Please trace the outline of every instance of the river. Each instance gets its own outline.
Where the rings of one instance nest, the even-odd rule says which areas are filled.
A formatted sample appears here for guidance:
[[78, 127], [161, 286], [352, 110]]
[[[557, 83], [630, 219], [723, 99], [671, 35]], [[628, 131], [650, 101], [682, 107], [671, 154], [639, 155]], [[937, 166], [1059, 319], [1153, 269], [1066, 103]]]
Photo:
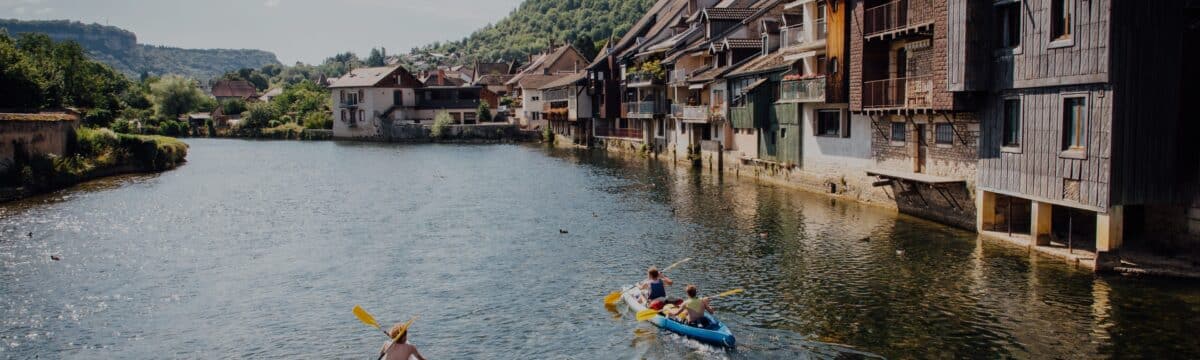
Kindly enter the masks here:
[[[1192, 282], [1098, 276], [1065, 263], [955, 229], [868, 206], [728, 176], [721, 177], [655, 161], [528, 145], [395, 145], [328, 142], [267, 142], [192, 139], [188, 164], [172, 172], [103, 180], [45, 196], [0, 206], [0, 358], [365, 358], [378, 350], [385, 337], [355, 320], [350, 308], [359, 304], [388, 324], [419, 315], [409, 337], [429, 358], [577, 358], [963, 358], [1103, 358], [1107, 357], [1200, 358], [1200, 286]], [[679, 283], [697, 284], [705, 294], [742, 287], [747, 293], [714, 301], [719, 316], [737, 333], [740, 347], [730, 352], [708, 348], [635, 322], [626, 310], [604, 308], [603, 295], [641, 279], [648, 264], [664, 266], [688, 256], [695, 259], [668, 274]]]

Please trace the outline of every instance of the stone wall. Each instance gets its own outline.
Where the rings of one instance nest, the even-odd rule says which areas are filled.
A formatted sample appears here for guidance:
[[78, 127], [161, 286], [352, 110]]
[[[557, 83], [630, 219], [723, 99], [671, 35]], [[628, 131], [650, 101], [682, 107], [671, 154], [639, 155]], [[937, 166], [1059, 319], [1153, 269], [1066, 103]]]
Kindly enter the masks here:
[[78, 124], [77, 120], [68, 117], [52, 116], [59, 120], [32, 119], [41, 115], [10, 114], [0, 114], [0, 172], [7, 171], [9, 166], [15, 161], [17, 156], [25, 156], [41, 154], [50, 154], [61, 155], [66, 153], [69, 140], [74, 138], [74, 131]]
[[[445, 140], [458, 141], [527, 141], [531, 135], [521, 131], [516, 125], [508, 124], [488, 124], [484, 125], [452, 125], [447, 127]], [[381, 129], [381, 136], [370, 140], [390, 142], [429, 142], [435, 140], [431, 137], [432, 127], [427, 125], [401, 124], [385, 124]]]

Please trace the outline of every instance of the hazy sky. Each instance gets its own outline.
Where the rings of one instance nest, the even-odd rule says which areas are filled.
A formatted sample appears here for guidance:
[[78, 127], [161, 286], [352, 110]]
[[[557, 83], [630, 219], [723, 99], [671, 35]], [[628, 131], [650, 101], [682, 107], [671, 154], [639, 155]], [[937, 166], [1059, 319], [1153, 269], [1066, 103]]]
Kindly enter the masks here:
[[287, 64], [297, 61], [316, 63], [339, 52], [354, 51], [364, 58], [372, 47], [383, 46], [392, 54], [406, 52], [413, 47], [436, 41], [460, 39], [478, 28], [501, 19], [517, 6], [521, 0], [0, 0], [0, 18], [33, 19], [63, 19], [117, 26], [137, 33], [140, 43], [188, 48], [237, 48], [260, 49], [275, 52], [280, 60]]

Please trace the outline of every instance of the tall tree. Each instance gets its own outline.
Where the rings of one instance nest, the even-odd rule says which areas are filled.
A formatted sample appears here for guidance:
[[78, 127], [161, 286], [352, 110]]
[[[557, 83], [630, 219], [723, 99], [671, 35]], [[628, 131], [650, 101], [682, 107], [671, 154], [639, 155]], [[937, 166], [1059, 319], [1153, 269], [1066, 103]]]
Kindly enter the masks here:
[[165, 77], [150, 85], [150, 91], [153, 99], [155, 112], [161, 119], [173, 120], [184, 114], [195, 110], [205, 102], [206, 97], [191, 79], [175, 76]]

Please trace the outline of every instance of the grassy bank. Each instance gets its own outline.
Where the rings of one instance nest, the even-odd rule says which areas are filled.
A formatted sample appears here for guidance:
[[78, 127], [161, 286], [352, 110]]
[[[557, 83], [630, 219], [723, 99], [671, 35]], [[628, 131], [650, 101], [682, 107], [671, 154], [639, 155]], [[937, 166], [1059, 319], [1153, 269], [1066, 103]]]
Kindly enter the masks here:
[[[19, 157], [0, 179], [0, 187], [8, 187], [13, 196], [26, 196], [30, 194], [62, 188], [100, 177], [133, 172], [154, 172], [172, 169], [185, 162], [188, 146], [179, 140], [163, 136], [118, 134], [106, 129], [77, 129], [74, 139], [68, 143], [68, 154], [60, 156], [43, 154]], [[11, 191], [12, 187], [22, 191]]]

